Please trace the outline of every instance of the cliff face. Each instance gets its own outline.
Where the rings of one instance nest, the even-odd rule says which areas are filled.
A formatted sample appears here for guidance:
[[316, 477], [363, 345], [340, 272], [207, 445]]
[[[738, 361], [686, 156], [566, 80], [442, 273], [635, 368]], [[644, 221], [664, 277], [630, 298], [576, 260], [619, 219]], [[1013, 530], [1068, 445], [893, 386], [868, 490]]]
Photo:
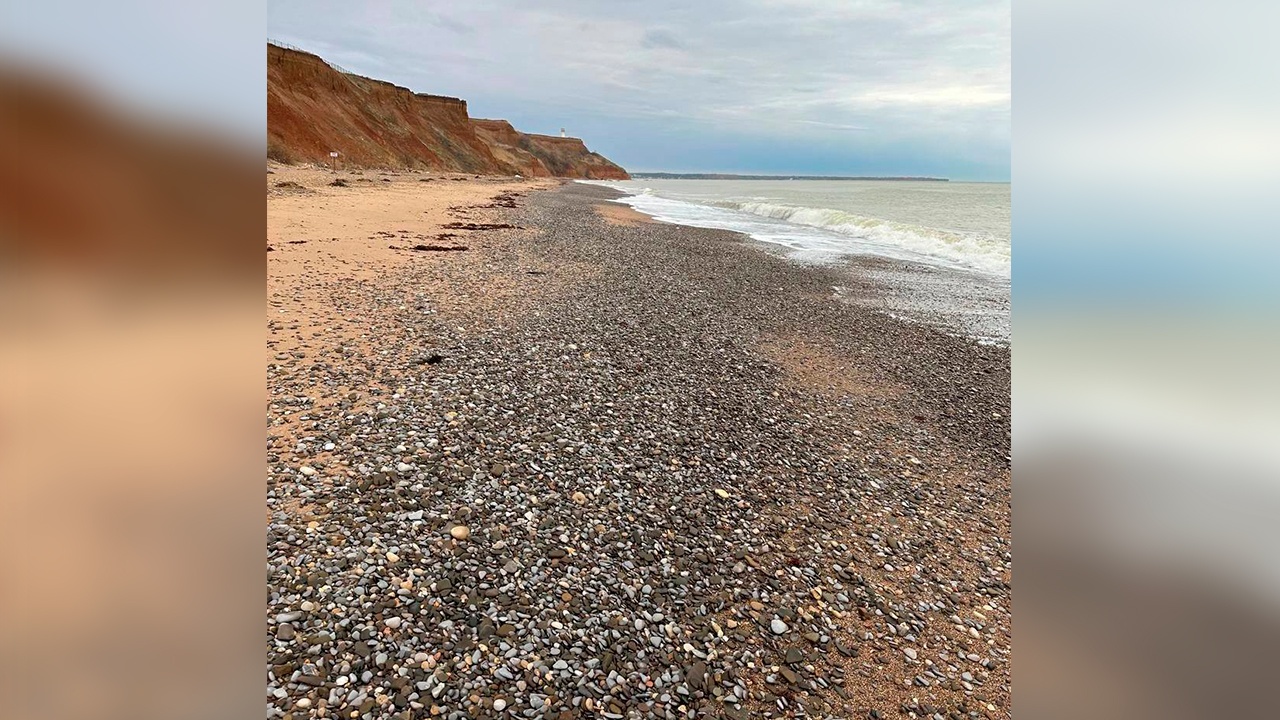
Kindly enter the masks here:
[[403, 169], [427, 169], [488, 174], [520, 174], [528, 177], [627, 178], [625, 170], [587, 149], [581, 140], [520, 133], [505, 121], [471, 119], [464, 100], [418, 93], [384, 82], [340, 72], [315, 55], [267, 44], [268, 155], [286, 162], [329, 162], [329, 151], [340, 151], [343, 165]]
[[330, 150], [342, 153], [343, 164], [375, 167], [443, 169], [480, 173], [500, 173], [504, 170], [485, 143], [477, 137], [469, 121], [464, 100], [420, 94], [387, 83], [337, 72], [316, 55], [268, 45], [267, 69], [268, 85], [268, 149], [280, 159], [328, 163]]
[[532, 134], [522, 134], [518, 147], [537, 157], [550, 171], [553, 176], [595, 179], [630, 179], [625, 170], [597, 153], [589, 151], [582, 139]]
[[540, 158], [519, 146], [523, 135], [508, 122], [503, 120], [471, 119], [472, 124], [478, 136], [485, 140], [493, 153], [501, 162], [516, 169], [516, 173], [529, 177], [548, 177], [554, 175]]
[[602, 156], [589, 150], [581, 139], [522, 133], [505, 120], [472, 119], [476, 131], [489, 145], [492, 152], [503, 162], [520, 168], [519, 173], [531, 177], [551, 176], [591, 179], [629, 179], [626, 171]]

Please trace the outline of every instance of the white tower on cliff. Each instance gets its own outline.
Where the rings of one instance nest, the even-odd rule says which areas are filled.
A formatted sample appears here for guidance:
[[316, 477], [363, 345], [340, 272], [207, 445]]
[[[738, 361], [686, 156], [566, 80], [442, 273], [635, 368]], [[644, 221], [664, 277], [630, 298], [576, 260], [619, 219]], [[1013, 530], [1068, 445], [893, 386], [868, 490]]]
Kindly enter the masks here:
[[566, 132], [565, 128], [562, 127], [560, 131], [561, 137], [566, 137]]

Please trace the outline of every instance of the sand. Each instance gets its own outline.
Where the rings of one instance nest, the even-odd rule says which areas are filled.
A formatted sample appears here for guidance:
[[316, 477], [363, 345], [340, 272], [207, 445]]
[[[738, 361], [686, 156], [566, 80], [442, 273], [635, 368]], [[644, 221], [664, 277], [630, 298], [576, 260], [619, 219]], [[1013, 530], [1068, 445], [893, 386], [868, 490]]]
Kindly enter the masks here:
[[[501, 193], [530, 191], [556, 186], [561, 181], [508, 179], [446, 173], [337, 172], [270, 163], [268, 176], [268, 319], [299, 324], [296, 332], [273, 339], [268, 348], [272, 355], [297, 348], [304, 338], [320, 331], [347, 328], [322, 290], [325, 284], [356, 280], [369, 281], [423, 258], [409, 249], [418, 244], [454, 245], [452, 238], [440, 236], [459, 234], [443, 227], [451, 222], [484, 220], [484, 210], [459, 211], [454, 208], [482, 205]], [[334, 182], [346, 183], [345, 187], [333, 186]]]
[[[452, 173], [347, 171], [269, 163], [267, 178], [268, 203], [267, 274], [268, 363], [288, 357], [307, 357], [348, 343], [368, 353], [377, 349], [369, 342], [381, 309], [335, 302], [334, 289], [372, 282], [414, 263], [445, 263], [462, 269], [469, 285], [482, 286], [474, 292], [463, 290], [451, 293], [445, 305], [490, 306], [504, 294], [490, 273], [473, 260], [481, 255], [481, 248], [446, 253], [413, 251], [415, 245], [459, 247], [458, 236], [469, 234], [444, 227], [450, 223], [485, 221], [487, 211], [475, 208], [504, 193], [523, 193], [556, 186], [562, 181], [500, 178]], [[456, 257], [471, 252], [464, 260]]]

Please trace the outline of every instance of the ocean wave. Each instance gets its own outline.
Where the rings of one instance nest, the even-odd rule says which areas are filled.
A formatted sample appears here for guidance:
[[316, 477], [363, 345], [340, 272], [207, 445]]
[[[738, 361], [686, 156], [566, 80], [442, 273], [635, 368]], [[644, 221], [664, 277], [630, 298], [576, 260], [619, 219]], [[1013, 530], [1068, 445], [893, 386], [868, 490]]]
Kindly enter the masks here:
[[1007, 239], [981, 233], [970, 233], [946, 230], [867, 217], [835, 209], [785, 205], [756, 201], [713, 201], [708, 204], [785, 222], [808, 226], [874, 243], [890, 245], [921, 254], [945, 258], [978, 269], [1008, 276], [1010, 265], [1010, 245]]
[[693, 226], [719, 228], [745, 233], [758, 240], [789, 248], [793, 259], [803, 262], [829, 262], [843, 255], [869, 254], [958, 269], [964, 269], [1008, 279], [1012, 268], [1009, 238], [977, 232], [962, 232], [886, 220], [829, 208], [789, 205], [756, 196], [720, 199], [667, 197], [663, 191], [637, 183], [612, 181], [584, 181], [621, 190], [629, 195], [618, 200], [660, 220]]

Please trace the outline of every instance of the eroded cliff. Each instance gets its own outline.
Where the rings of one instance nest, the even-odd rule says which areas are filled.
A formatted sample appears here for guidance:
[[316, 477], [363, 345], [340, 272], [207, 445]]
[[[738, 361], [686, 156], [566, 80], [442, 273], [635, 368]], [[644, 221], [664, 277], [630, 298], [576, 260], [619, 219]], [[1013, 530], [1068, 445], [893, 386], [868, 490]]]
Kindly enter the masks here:
[[494, 155], [502, 162], [516, 169], [516, 172], [527, 177], [544, 177], [553, 176], [552, 172], [539, 157], [520, 146], [523, 135], [508, 122], [504, 120], [472, 119], [472, 124], [478, 135], [487, 142]]
[[629, 176], [624, 169], [600, 155], [589, 150], [581, 139], [522, 133], [519, 147], [541, 160], [554, 176], [599, 179], [628, 179]]
[[289, 162], [328, 162], [330, 151], [338, 151], [346, 166], [439, 170], [491, 174], [607, 179], [627, 179], [625, 170], [588, 149], [580, 139], [520, 133], [504, 120], [471, 119], [464, 100], [420, 93], [388, 83], [339, 71], [314, 54], [267, 44], [268, 155], [274, 159]]

